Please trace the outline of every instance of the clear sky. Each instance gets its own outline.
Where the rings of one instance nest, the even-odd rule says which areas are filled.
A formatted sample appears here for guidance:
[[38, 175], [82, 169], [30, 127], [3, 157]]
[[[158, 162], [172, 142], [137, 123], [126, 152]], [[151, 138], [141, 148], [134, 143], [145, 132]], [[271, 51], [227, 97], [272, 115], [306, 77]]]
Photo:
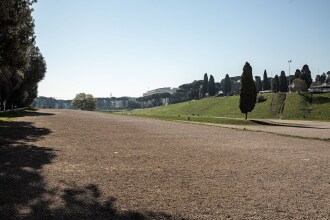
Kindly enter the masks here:
[[262, 76], [265, 69], [270, 77], [284, 70], [288, 75], [289, 69], [288, 60], [292, 60], [291, 67], [291, 75], [297, 68], [301, 69], [304, 64], [308, 64], [314, 80], [316, 74], [330, 71], [330, 0], [324, 0], [126, 0], [40, 0], [34, 6], [35, 30], [37, 38], [37, 43], [47, 62], [47, 71], [45, 79], [39, 84], [39, 95], [58, 98], [71, 99], [79, 92], [89, 93], [97, 97], [109, 97], [111, 92], [114, 97], [127, 96], [139, 97], [148, 90], [163, 87], [174, 87], [203, 78], [204, 73], [212, 74], [217, 82], [224, 78], [225, 74], [232, 76], [239, 76], [246, 61], [251, 64], [254, 76]]

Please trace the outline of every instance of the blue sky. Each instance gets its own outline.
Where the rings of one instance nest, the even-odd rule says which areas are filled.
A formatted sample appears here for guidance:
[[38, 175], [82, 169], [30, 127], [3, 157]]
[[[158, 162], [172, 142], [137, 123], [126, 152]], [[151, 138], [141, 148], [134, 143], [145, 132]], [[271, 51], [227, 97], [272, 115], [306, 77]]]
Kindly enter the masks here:
[[269, 76], [279, 74], [283, 69], [288, 75], [289, 69], [288, 60], [292, 59], [291, 74], [305, 64], [309, 65], [313, 78], [318, 73], [330, 71], [330, 0], [167, 0], [40, 0], [34, 6], [35, 29], [38, 45], [46, 60], [48, 69], [45, 79], [39, 84], [39, 95], [43, 96], [70, 99], [80, 92], [90, 93], [96, 97], [123, 96], [139, 97], [145, 91], [161, 87], [174, 87], [203, 78], [204, 73], [212, 74], [218, 83], [227, 74], [234, 76], [241, 75], [246, 60], [252, 65], [254, 76], [261, 76], [266, 68]]

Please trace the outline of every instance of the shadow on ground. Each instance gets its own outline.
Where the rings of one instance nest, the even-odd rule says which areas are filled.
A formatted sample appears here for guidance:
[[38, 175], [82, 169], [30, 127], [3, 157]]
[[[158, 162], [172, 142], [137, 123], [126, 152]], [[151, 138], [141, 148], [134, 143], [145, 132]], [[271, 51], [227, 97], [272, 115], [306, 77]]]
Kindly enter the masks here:
[[330, 102], [330, 98], [326, 97], [319, 96], [321, 97], [313, 97], [312, 99], [312, 103], [315, 104], [323, 104], [328, 103]]
[[36, 146], [35, 142], [43, 138], [52, 132], [46, 128], [38, 128], [27, 122], [13, 122], [0, 122], [0, 219], [120, 219], [172, 219], [171, 215], [160, 212], [141, 212], [116, 209], [116, 198], [111, 197], [104, 201], [100, 199], [101, 193], [97, 185], [93, 184], [86, 186], [71, 186], [63, 190], [47, 188], [42, 171], [43, 166], [52, 163], [56, 156], [56, 151], [51, 148]]
[[251, 119], [250, 121], [251, 121], [257, 124], [262, 125], [272, 126], [287, 127], [302, 128], [306, 128], [321, 129], [319, 130], [325, 129], [329, 129], [327, 128], [323, 128], [319, 127], [309, 126], [294, 124], [284, 124], [286, 123], [280, 124], [280, 123], [264, 121], [260, 120]]

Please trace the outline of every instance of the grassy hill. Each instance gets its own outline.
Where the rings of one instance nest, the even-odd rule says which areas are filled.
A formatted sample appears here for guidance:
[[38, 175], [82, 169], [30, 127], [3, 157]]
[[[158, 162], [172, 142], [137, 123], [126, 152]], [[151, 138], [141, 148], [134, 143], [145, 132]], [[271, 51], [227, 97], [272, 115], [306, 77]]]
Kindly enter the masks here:
[[[327, 120], [330, 121], [330, 93], [326, 94], [314, 94], [312, 98], [308, 93], [300, 95], [296, 93], [278, 93], [276, 94], [262, 94], [266, 99], [266, 101], [256, 104], [255, 108], [248, 116], [249, 118], [290, 119], [323, 120]], [[244, 118], [244, 114], [241, 113], [239, 107], [239, 96], [227, 96], [229, 97], [206, 98], [199, 100], [192, 101], [148, 109], [131, 111], [131, 114], [146, 116], [188, 116], [219, 117], [240, 118]]]

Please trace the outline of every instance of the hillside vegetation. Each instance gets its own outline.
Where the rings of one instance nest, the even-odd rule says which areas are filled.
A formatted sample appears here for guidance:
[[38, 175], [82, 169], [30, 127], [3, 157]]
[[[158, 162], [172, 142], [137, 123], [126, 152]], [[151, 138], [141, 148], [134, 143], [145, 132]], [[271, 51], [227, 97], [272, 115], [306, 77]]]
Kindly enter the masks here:
[[[312, 96], [307, 93], [302, 94], [292, 93], [285, 94], [285, 93], [272, 93], [261, 95], [267, 99], [261, 103], [257, 103], [253, 111], [248, 116], [249, 118], [276, 119], [282, 118], [283, 119], [294, 119], [317, 120], [330, 120], [330, 93], [326, 94], [315, 94]], [[240, 118], [244, 118], [244, 114], [241, 113], [238, 106], [239, 100], [239, 96], [225, 96], [227, 97], [207, 98], [165, 106], [141, 110], [135, 110], [130, 112], [129, 114], [145, 116], [180, 116], [219, 117]]]

